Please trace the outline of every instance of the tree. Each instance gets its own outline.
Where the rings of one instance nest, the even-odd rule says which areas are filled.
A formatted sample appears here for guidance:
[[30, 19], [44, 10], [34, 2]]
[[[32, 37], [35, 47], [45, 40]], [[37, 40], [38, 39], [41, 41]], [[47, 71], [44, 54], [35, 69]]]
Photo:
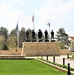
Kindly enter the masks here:
[[9, 44], [9, 48], [13, 48], [17, 47], [17, 43], [16, 36], [14, 35], [10, 35], [8, 40]]
[[13, 35], [17, 36], [17, 32], [16, 29], [13, 29], [10, 33], [10, 35]]
[[0, 35], [2, 35], [2, 37], [4, 40], [6, 42], [8, 38], [8, 30], [6, 28], [2, 27], [0, 27]]
[[68, 39], [69, 37], [67, 33], [66, 33], [64, 28], [60, 28], [57, 32], [57, 33], [56, 37], [57, 35], [57, 40], [63, 42], [65, 48], [66, 47], [69, 45], [69, 40]]
[[6, 28], [2, 27], [0, 27], [0, 49], [3, 50], [8, 50], [8, 46], [7, 48], [8, 45], [7, 43], [8, 37], [8, 30]]
[[2, 50], [2, 46], [4, 42], [3, 37], [4, 36], [0, 35], [0, 50]]
[[26, 28], [22, 27], [20, 32], [19, 33], [19, 46], [22, 47], [22, 42], [26, 41], [26, 34], [25, 29]]
[[9, 42], [9, 46], [10, 48], [14, 48], [17, 47], [17, 34], [16, 29], [13, 29], [10, 33], [8, 41]]
[[3, 38], [4, 37], [0, 35], [0, 50], [8, 50], [7, 44], [5, 42]]

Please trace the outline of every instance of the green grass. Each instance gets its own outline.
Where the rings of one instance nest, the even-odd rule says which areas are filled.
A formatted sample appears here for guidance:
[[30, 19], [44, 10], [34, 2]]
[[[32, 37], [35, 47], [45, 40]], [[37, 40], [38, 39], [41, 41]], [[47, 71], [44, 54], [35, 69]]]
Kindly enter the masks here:
[[0, 75], [66, 75], [66, 73], [60, 71], [52, 67], [42, 63], [36, 60], [0, 60]]

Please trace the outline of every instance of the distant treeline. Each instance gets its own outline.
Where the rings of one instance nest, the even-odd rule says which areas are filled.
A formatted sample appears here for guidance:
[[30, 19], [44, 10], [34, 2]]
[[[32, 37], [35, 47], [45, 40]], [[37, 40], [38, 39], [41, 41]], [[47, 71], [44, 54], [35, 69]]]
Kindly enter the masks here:
[[[11, 30], [11, 32], [9, 33], [8, 29], [4, 27], [0, 27], [0, 48], [2, 50], [2, 49], [6, 49], [7, 48], [8, 49], [8, 48], [16, 48], [17, 47], [17, 41], [19, 41], [19, 47], [22, 47], [22, 42], [26, 42], [27, 39], [26, 34], [27, 33], [27, 30], [24, 27], [21, 28], [21, 30], [18, 30], [15, 28], [15, 29]], [[57, 39], [57, 41], [62, 41], [63, 43], [68, 44], [68, 34], [67, 35], [65, 31], [64, 28], [61, 28], [56, 32], [56, 39]], [[32, 41], [33, 38], [32, 33], [33, 30], [32, 30], [30, 28], [28, 29], [29, 35], [28, 38], [29, 38], [29, 41]], [[36, 40], [38, 39], [38, 33], [35, 32], [35, 37], [34, 38]], [[41, 32], [42, 32], [42, 39], [44, 39], [45, 38], [44, 32], [42, 32], [42, 29]], [[19, 39], [17, 40], [17, 36], [19, 36]], [[64, 36], [64, 39], [63, 39]], [[17, 33], [19, 33], [17, 34]], [[61, 35], [63, 35], [61, 36]], [[49, 38], [49, 36], [48, 37]], [[60, 38], [60, 37], [62, 37]]]

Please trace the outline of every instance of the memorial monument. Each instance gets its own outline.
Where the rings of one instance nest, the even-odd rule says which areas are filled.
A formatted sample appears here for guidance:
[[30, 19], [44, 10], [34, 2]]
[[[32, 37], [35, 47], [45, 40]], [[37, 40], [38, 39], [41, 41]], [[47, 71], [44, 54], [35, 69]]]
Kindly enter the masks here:
[[43, 40], [42, 39], [42, 35], [43, 35], [41, 30], [39, 29], [38, 33], [38, 37], [39, 41], [37, 42], [42, 42]]
[[49, 42], [48, 37], [48, 31], [46, 29], [44, 33], [45, 35], [45, 42]]
[[52, 29], [51, 34], [51, 42], [54, 42], [54, 31]]
[[26, 34], [26, 42], [29, 42], [29, 31], [27, 29]]
[[35, 35], [35, 31], [33, 29], [32, 31], [32, 42], [36, 42]]

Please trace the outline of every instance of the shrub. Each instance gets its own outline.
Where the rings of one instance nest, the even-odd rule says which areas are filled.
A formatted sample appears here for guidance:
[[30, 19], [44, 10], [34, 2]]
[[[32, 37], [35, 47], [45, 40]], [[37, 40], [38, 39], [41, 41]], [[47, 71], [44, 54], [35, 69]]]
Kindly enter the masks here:
[[1, 44], [0, 46], [0, 50], [9, 50], [6, 44]]

